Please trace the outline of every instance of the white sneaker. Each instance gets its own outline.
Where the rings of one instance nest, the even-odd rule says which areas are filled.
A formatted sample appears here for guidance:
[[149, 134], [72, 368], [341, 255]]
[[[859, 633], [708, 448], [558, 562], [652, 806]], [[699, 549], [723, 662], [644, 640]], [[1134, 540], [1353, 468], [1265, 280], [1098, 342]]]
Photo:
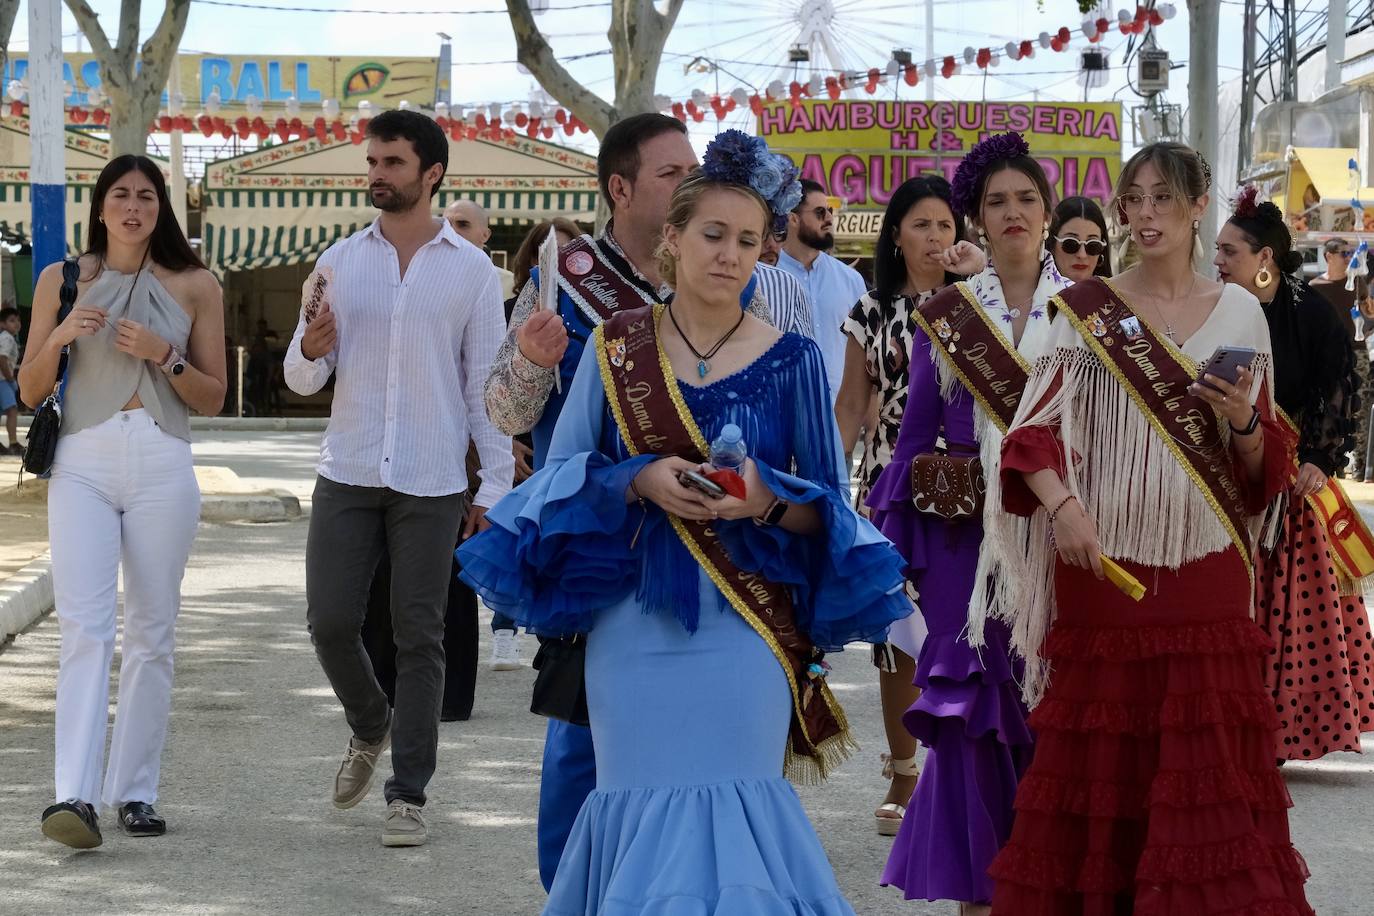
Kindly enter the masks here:
[[493, 640], [493, 648], [489, 666], [491, 670], [498, 671], [517, 670], [523, 667], [520, 655], [518, 632], [513, 630], [495, 630]]

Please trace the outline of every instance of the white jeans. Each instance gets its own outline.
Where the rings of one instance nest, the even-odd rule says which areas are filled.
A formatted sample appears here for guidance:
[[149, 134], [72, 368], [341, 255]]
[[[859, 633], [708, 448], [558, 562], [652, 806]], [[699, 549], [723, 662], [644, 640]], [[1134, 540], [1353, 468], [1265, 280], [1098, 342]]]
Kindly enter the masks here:
[[[103, 423], [59, 440], [49, 490], [49, 529], [56, 611], [62, 635], [57, 689], [55, 782], [57, 800], [75, 799], [114, 806], [131, 801], [156, 801], [161, 755], [170, 714], [175, 621], [180, 605], [180, 586], [198, 523], [200, 498], [189, 443], [164, 433], [144, 410], [121, 411]], [[119, 701], [103, 790], [99, 796], [108, 717], [110, 671], [116, 635], [117, 589], [121, 558], [124, 572], [124, 619]]]

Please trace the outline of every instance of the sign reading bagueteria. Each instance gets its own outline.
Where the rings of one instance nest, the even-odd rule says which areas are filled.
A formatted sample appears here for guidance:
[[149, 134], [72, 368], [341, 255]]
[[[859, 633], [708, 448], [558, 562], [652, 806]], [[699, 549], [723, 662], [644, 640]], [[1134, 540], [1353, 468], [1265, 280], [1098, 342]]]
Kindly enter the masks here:
[[1121, 167], [1121, 103], [1013, 102], [960, 102], [889, 100], [805, 100], [795, 107], [786, 101], [765, 106], [758, 120], [758, 131], [772, 150], [788, 155], [799, 167], [803, 177], [814, 179], [852, 208], [882, 208], [905, 179], [934, 172], [951, 179], [964, 154], [984, 136], [1010, 130], [1022, 132], [1059, 198], [1080, 194], [1107, 203]]
[[[215, 92], [226, 109], [242, 108], [251, 95], [261, 102], [265, 110], [280, 110], [293, 94], [307, 112], [326, 99], [338, 100], [346, 109], [368, 99], [380, 110], [398, 107], [403, 100], [427, 107], [435, 103], [438, 59], [433, 57], [250, 56], [182, 53], [179, 57], [181, 90], [188, 114], [201, 110]], [[90, 106], [89, 91], [101, 85], [100, 63], [92, 54], [66, 53], [63, 62], [64, 81], [73, 89], [65, 101], [68, 106]], [[11, 79], [24, 80], [29, 66], [26, 55], [11, 55], [1, 76], [6, 86]]]

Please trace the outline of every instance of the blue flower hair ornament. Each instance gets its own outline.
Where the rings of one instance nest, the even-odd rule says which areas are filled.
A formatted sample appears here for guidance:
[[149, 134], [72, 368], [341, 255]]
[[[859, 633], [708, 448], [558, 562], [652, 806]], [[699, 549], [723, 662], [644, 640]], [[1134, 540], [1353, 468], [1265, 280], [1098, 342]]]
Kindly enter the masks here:
[[1015, 159], [1029, 155], [1031, 149], [1021, 133], [1012, 131], [991, 136], [976, 144], [965, 156], [957, 167], [951, 187], [951, 202], [956, 213], [967, 215], [976, 214], [979, 202], [975, 197], [979, 180], [995, 161]]
[[787, 156], [770, 152], [764, 140], [732, 128], [717, 135], [708, 145], [703, 157], [702, 174], [709, 180], [748, 187], [764, 199], [772, 212], [775, 229], [785, 227], [787, 215], [800, 204], [803, 196], [798, 178], [799, 171]]

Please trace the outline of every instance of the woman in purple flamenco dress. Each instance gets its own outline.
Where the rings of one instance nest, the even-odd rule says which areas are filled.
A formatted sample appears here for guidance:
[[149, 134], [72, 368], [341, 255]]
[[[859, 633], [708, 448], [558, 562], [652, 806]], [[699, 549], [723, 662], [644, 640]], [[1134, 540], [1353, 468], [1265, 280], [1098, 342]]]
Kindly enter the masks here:
[[[929, 750], [907, 813], [880, 881], [901, 888], [907, 899], [959, 901], [962, 914], [985, 914], [992, 895], [992, 882], [985, 870], [1010, 835], [1018, 779], [1028, 765], [1033, 741], [1009, 651], [1009, 629], [990, 610], [997, 599], [996, 570], [984, 552], [984, 519], [976, 514], [954, 522], [917, 510], [913, 502], [912, 463], [919, 455], [944, 451], [951, 456], [980, 456], [986, 478], [995, 489], [1002, 431], [934, 348], [925, 328], [932, 326], [943, 348], [948, 329], [927, 320], [913, 329], [908, 400], [894, 452], [868, 499], [873, 522], [893, 542], [906, 563], [929, 633], [918, 655], [915, 684], [922, 689], [918, 701], [903, 716], [907, 729]], [[921, 314], [939, 315], [942, 301], [973, 301], [994, 329], [996, 339], [1026, 362], [1032, 361], [1050, 325], [1047, 302], [1067, 284], [1042, 248], [1043, 228], [1050, 218], [1048, 189], [1041, 169], [1016, 143], [1004, 142], [990, 151], [989, 156], [970, 155], [955, 176], [955, 207], [973, 222], [989, 253], [990, 266], [965, 282], [939, 292]], [[985, 623], [973, 631], [984, 633], [978, 648], [968, 642], [970, 616]], [[989, 492], [985, 506], [1000, 512], [1000, 498]]]

